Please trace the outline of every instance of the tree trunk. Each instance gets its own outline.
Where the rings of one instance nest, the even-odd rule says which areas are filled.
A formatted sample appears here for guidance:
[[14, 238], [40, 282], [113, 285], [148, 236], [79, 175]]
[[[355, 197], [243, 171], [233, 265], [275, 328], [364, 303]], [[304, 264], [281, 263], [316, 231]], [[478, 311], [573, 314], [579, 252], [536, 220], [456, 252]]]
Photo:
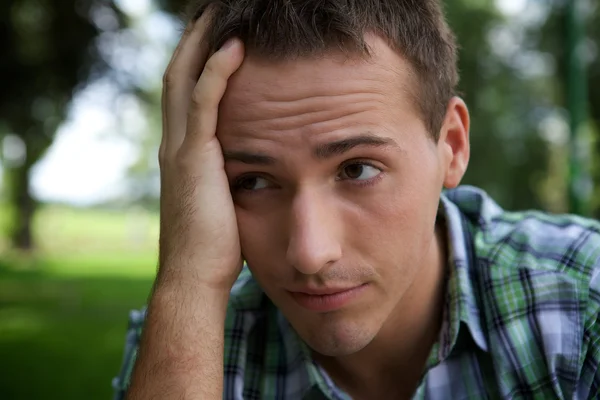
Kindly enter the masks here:
[[37, 203], [30, 193], [30, 172], [32, 164], [26, 160], [21, 166], [11, 169], [9, 173], [11, 186], [9, 190], [10, 194], [10, 202], [13, 207], [13, 220], [12, 229], [10, 234], [13, 247], [19, 250], [26, 251], [32, 251], [35, 247], [35, 243], [32, 230], [33, 217], [37, 207]]
[[20, 136], [25, 146], [25, 153], [24, 158], [7, 169], [8, 174], [7, 185], [9, 201], [12, 211], [13, 218], [9, 233], [11, 242], [13, 248], [21, 251], [28, 252], [35, 250], [35, 239], [32, 228], [34, 215], [37, 208], [38, 203], [31, 195], [30, 191], [31, 187], [30, 176], [32, 168], [41, 157], [49, 146], [50, 142], [42, 132], [35, 132], [38, 134], [33, 134], [34, 131], [30, 128], [31, 124], [22, 124], [21, 129], [29, 134]]

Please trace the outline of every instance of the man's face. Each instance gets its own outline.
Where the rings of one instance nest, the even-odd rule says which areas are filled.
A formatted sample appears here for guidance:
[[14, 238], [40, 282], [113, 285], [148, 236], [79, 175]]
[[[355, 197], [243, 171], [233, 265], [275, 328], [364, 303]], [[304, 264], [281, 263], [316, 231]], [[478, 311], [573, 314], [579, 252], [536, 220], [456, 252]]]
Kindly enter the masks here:
[[373, 340], [391, 316], [401, 312], [418, 283], [420, 274], [431, 260], [437, 207], [448, 166], [447, 147], [432, 141], [411, 94], [415, 92], [416, 82], [407, 62], [376, 37], [368, 37], [375, 54], [370, 60], [345, 61], [339, 56], [274, 64], [248, 57], [230, 82], [219, 113], [218, 136], [226, 156], [226, 169], [235, 202], [243, 254], [261, 287], [312, 349], [324, 355], [339, 356], [358, 352]]

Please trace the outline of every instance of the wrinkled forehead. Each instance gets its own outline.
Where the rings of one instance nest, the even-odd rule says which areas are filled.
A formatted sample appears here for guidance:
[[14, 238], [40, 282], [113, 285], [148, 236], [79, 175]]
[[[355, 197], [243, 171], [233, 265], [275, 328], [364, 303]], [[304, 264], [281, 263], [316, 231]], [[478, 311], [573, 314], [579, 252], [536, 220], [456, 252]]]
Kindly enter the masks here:
[[[408, 61], [394, 51], [380, 37], [370, 36], [367, 41], [372, 50], [371, 57], [358, 56], [354, 57], [342, 53], [330, 52], [318, 57], [304, 58], [274, 62], [259, 58], [251, 54], [247, 56], [239, 70], [230, 78], [226, 92], [221, 104], [222, 120], [240, 119], [245, 112], [252, 112], [253, 105], [268, 104], [273, 109], [288, 103], [320, 98], [324, 101], [353, 93], [375, 93], [383, 96], [401, 106], [407, 106], [414, 103], [413, 99], [416, 92], [416, 81], [414, 72]], [[257, 115], [248, 115], [249, 119], [261, 117]]]

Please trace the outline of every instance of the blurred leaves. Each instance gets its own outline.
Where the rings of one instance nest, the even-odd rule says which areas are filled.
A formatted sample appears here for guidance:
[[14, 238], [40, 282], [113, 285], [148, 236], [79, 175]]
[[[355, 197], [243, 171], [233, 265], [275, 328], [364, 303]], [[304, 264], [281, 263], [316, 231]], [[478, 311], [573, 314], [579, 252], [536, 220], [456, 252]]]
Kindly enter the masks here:
[[30, 224], [37, 206], [30, 193], [30, 170], [43, 155], [52, 142], [58, 128], [65, 118], [73, 94], [90, 80], [104, 76], [109, 68], [101, 53], [98, 42], [102, 35], [120, 30], [125, 24], [124, 16], [110, 0], [79, 0], [72, 2], [57, 0], [5, 0], [0, 3], [0, 47], [4, 55], [0, 58], [0, 75], [4, 78], [0, 92], [0, 121], [3, 129], [0, 133], [0, 137], [9, 134], [21, 143], [24, 155], [5, 167], [7, 197], [13, 208], [10, 236], [15, 247], [25, 249], [34, 247]]
[[101, 33], [114, 32], [122, 28], [125, 23], [122, 13], [108, 0], [79, 0], [73, 3], [59, 0], [7, 0], [0, 3], [0, 14], [4, 20], [0, 29], [0, 45], [3, 50], [3, 56], [0, 60], [0, 73], [5, 77], [0, 95], [0, 112], [10, 131], [21, 136], [38, 135], [32, 131], [39, 129], [50, 139], [63, 118], [66, 107], [74, 92], [91, 78], [102, 76], [107, 70], [107, 65], [96, 45]]
[[[566, 88], [565, 51], [565, 1], [529, 0], [524, 13], [507, 18], [496, 12], [494, 1], [479, 1], [476, 6], [470, 0], [445, 0], [447, 15], [461, 46], [460, 58], [461, 90], [470, 109], [472, 121], [471, 138], [472, 153], [470, 166], [464, 181], [484, 188], [505, 207], [510, 209], [539, 208], [560, 212], [568, 211], [567, 195], [568, 163], [568, 131], [565, 92]], [[592, 118], [597, 122], [600, 115], [600, 61], [597, 50], [600, 43], [600, 7], [585, 0], [578, 0], [586, 13], [585, 23], [588, 28], [589, 82], [588, 88]], [[596, 174], [596, 186], [600, 185], [600, 174]], [[596, 160], [600, 151], [598, 147], [595, 152]]]
[[[541, 206], [532, 181], [546, 169], [546, 145], [537, 133], [535, 111], [539, 105], [510, 58], [519, 45], [515, 34], [506, 28], [507, 20], [497, 11], [493, 1], [481, 1], [476, 8], [470, 0], [447, 0], [446, 7], [449, 22], [457, 37], [460, 48], [459, 69], [461, 77], [460, 90], [470, 110], [471, 118], [471, 161], [464, 182], [484, 188], [503, 206], [511, 209]], [[515, 49], [502, 49], [512, 45]]]

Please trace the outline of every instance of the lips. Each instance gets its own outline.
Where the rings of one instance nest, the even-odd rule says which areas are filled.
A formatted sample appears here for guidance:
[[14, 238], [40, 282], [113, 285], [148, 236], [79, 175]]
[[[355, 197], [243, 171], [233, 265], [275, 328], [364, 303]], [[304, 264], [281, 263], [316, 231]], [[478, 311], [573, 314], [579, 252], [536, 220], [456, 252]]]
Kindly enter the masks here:
[[294, 293], [298, 293], [303, 294], [316, 296], [331, 295], [344, 292], [356, 288], [356, 286], [351, 286], [353, 287], [339, 288], [330, 288], [308, 289], [302, 289], [293, 291]]
[[305, 288], [289, 292], [297, 304], [310, 311], [317, 312], [328, 312], [337, 310], [347, 306], [358, 298], [365, 290], [369, 286], [366, 284], [348, 288]]

